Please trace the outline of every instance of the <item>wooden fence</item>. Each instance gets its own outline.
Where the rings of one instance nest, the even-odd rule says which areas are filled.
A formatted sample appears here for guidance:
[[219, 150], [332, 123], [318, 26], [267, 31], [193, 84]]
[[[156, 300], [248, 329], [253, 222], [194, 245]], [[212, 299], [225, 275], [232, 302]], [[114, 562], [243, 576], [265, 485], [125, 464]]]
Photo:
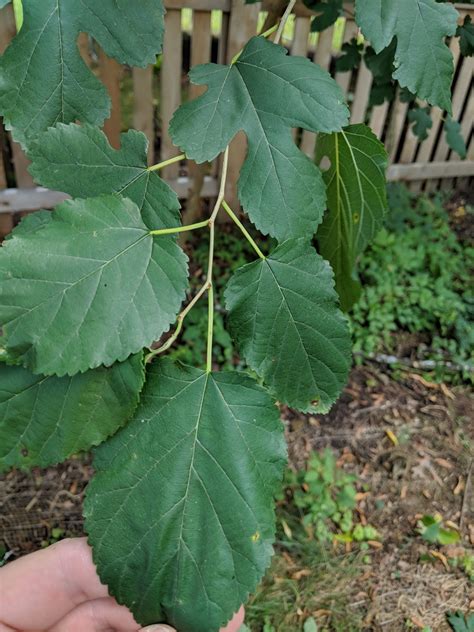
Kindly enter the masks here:
[[[164, 52], [160, 67], [125, 70], [94, 47], [86, 36], [81, 36], [79, 43], [82, 55], [106, 85], [112, 97], [112, 115], [104, 127], [112, 145], [119, 146], [119, 137], [122, 127], [132, 126], [144, 132], [150, 140], [149, 157], [151, 164], [177, 154], [167, 133], [170, 118], [183, 99], [197, 96], [203, 88], [189, 85], [185, 73], [189, 66], [213, 61], [227, 63], [256, 31], [266, 4], [243, 5], [243, 0], [164, 0], [167, 8]], [[468, 149], [468, 158], [462, 161], [447, 146], [444, 136], [444, 113], [436, 107], [431, 110], [433, 125], [426, 140], [420, 143], [409, 127], [408, 115], [409, 105], [399, 100], [369, 108], [372, 75], [363, 62], [355, 71], [335, 74], [335, 78], [347, 96], [351, 109], [351, 123], [367, 122], [386, 146], [390, 157], [389, 180], [405, 180], [413, 190], [470, 186], [474, 173], [474, 141], [473, 137], [474, 101], [472, 86], [474, 59], [460, 57], [458, 38], [453, 38], [450, 44], [456, 69], [453, 87], [453, 118], [459, 121]], [[27, 170], [28, 162], [20, 147], [2, 130], [2, 148], [0, 156], [0, 234], [6, 234], [12, 227], [15, 214], [54, 206], [65, 195], [36, 187]], [[311, 13], [299, 2], [295, 8], [291, 37], [283, 40], [291, 54], [308, 56], [324, 68], [332, 72], [340, 47], [335, 44], [334, 29], [337, 28], [343, 42], [351, 40], [357, 33], [357, 26], [351, 17], [315, 37], [310, 31]], [[199, 206], [199, 198], [216, 196], [219, 166], [218, 161], [205, 169], [194, 166], [187, 168], [176, 164], [167, 168], [163, 174], [177, 191], [181, 198], [188, 198], [188, 206]], [[246, 138], [240, 133], [232, 142], [229, 169], [228, 197], [236, 204], [236, 179], [246, 152]], [[0, 53], [4, 50], [16, 31], [11, 6], [0, 10]], [[299, 136], [301, 149], [309, 156], [314, 155], [315, 135], [304, 130]], [[126, 121], [123, 103], [125, 94], [131, 94], [131, 83], [133, 87], [133, 105]], [[458, 9], [463, 19], [466, 14], [474, 15], [474, 6], [460, 3]], [[219, 25], [218, 33], [212, 31], [217, 21]], [[188, 9], [192, 7], [192, 21]]]

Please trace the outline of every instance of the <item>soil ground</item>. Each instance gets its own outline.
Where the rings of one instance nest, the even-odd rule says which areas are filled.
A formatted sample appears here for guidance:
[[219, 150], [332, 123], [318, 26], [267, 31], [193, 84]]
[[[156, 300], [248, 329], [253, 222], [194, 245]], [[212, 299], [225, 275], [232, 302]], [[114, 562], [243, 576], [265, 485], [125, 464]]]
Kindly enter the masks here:
[[[446, 623], [446, 611], [474, 609], [474, 589], [465, 573], [452, 565], [452, 561], [474, 551], [474, 404], [474, 396], [466, 387], [454, 387], [431, 383], [417, 373], [399, 372], [395, 375], [384, 371], [383, 367], [374, 364], [353, 368], [350, 381], [340, 400], [328, 416], [312, 417], [283, 411], [292, 467], [303, 467], [309, 452], [331, 446], [338, 456], [340, 466], [358, 475], [360, 483], [358, 511], [362, 523], [367, 520], [378, 529], [381, 537], [370, 553], [371, 565], [358, 566], [354, 574], [345, 566], [352, 559], [350, 551], [338, 549], [330, 563], [339, 573], [331, 592], [344, 591], [345, 620], [354, 622], [336, 626], [331, 623], [331, 607], [337, 607], [330, 598], [328, 608], [322, 608], [326, 572], [301, 568], [289, 552], [280, 546], [264, 591], [252, 600], [252, 630], [262, 630], [263, 621], [254, 628], [258, 612], [266, 613], [264, 599], [279, 599], [278, 584], [290, 578], [293, 583], [293, 595], [286, 604], [278, 629], [287, 632], [302, 630], [304, 620], [312, 614], [322, 626], [343, 631], [360, 630], [391, 632], [428, 627], [437, 632], [450, 629]], [[89, 457], [78, 457], [54, 468], [29, 472], [11, 471], [0, 483], [0, 540], [9, 559], [28, 553], [61, 537], [82, 535], [81, 507], [83, 491], [92, 473]], [[416, 532], [417, 522], [422, 515], [436, 512], [462, 532], [462, 542], [446, 547], [428, 545]]]

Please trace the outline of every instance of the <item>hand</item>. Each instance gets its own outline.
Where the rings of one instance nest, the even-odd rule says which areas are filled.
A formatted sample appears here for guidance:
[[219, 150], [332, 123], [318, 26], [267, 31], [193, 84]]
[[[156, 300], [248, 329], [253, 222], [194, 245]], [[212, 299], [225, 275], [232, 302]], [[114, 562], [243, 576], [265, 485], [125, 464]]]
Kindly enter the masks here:
[[[107, 587], [101, 584], [92, 560], [91, 551], [84, 538], [62, 541], [45, 549], [23, 557], [0, 570], [0, 632], [141, 632], [175, 632], [171, 627], [164, 625], [153, 625], [142, 629], [136, 622], [128, 609], [118, 605], [114, 599], [109, 597]], [[237, 632], [242, 624], [244, 616], [242, 608], [222, 632]]]

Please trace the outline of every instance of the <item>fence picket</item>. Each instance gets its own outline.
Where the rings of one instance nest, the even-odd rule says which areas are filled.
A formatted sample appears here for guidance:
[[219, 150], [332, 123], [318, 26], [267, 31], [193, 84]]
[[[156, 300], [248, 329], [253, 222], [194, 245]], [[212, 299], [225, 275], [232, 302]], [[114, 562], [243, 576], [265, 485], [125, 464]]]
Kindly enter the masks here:
[[153, 65], [143, 68], [133, 68], [133, 75], [134, 104], [133, 115], [133, 124], [134, 128], [144, 133], [148, 140], [148, 160], [151, 165], [154, 161], [154, 143], [155, 139], [154, 118], [153, 79]]
[[[165, 160], [177, 154], [177, 150], [172, 143], [168, 131], [170, 121], [174, 112], [179, 106], [181, 102], [182, 52], [181, 10], [169, 9], [165, 16], [165, 30], [161, 71], [161, 85], [167, 87], [161, 90], [161, 130], [162, 134], [161, 153], [161, 160]], [[163, 169], [162, 176], [172, 179], [177, 177], [179, 172], [179, 164], [174, 164]]]

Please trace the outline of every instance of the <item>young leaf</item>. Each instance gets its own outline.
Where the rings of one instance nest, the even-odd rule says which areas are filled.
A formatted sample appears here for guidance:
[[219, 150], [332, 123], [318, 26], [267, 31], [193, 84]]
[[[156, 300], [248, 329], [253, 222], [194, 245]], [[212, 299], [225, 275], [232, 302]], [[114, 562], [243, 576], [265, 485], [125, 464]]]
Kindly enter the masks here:
[[456, 34], [460, 39], [460, 49], [461, 53], [464, 57], [473, 56], [474, 54], [474, 26], [470, 15], [465, 15], [464, 21], [462, 25], [458, 26]]
[[100, 125], [109, 114], [110, 100], [104, 87], [83, 62], [77, 44], [78, 33], [85, 31], [95, 38], [107, 54], [120, 62], [143, 67], [153, 62], [161, 49], [164, 11], [161, 0], [142, 0], [138, 3], [112, 0], [82, 0], [78, 2], [74, 0], [23, 0], [24, 19], [21, 30], [0, 59], [0, 73], [2, 77], [2, 89], [0, 99], [0, 112], [16, 140], [24, 145], [41, 132], [58, 122], [82, 121]]
[[359, 67], [362, 56], [362, 52], [364, 47], [363, 43], [359, 43], [355, 37], [349, 42], [347, 42], [342, 45], [342, 55], [336, 59], [335, 67], [337, 72], [347, 72]]
[[235, 338], [243, 356], [252, 369], [261, 377], [279, 400], [303, 411], [326, 412], [338, 397], [346, 381], [350, 363], [350, 336], [347, 321], [340, 311], [331, 268], [304, 239], [283, 242], [267, 259], [257, 261], [238, 269], [229, 282], [225, 295], [231, 333]]
[[134, 201], [141, 211], [143, 220], [150, 229], [178, 226], [180, 222], [180, 205], [176, 194], [158, 174], [147, 170], [147, 138], [140, 132], [131, 130], [121, 135], [121, 148], [117, 150], [111, 147], [104, 133], [98, 128], [87, 124], [82, 126], [73, 123], [69, 125], [59, 124], [43, 133], [29, 148], [28, 155], [32, 163], [29, 169], [36, 181], [41, 185], [63, 191], [75, 197], [91, 197], [107, 193], [117, 193]]
[[321, 255], [330, 262], [335, 274], [336, 286], [341, 302], [342, 307], [346, 312], [360, 296], [360, 284], [354, 276], [357, 257], [363, 252], [369, 242], [380, 228], [387, 208], [385, 171], [387, 166], [387, 155], [383, 145], [367, 126], [360, 124], [347, 127], [342, 132], [319, 136], [317, 146], [316, 159], [319, 163], [326, 155], [332, 164], [323, 175], [327, 187], [328, 201], [328, 211], [318, 232], [318, 242]]
[[84, 508], [86, 529], [100, 576], [119, 602], [127, 605], [142, 625], [165, 620], [182, 632], [214, 632], [226, 623], [254, 589], [270, 560], [274, 535], [273, 496], [281, 476], [285, 457], [284, 440], [278, 410], [267, 393], [248, 377], [236, 372], [206, 373], [198, 369], [175, 365], [165, 359], [151, 366], [142, 398], [133, 420], [121, 431], [97, 450], [94, 464], [98, 472], [88, 487]]
[[140, 218], [139, 210], [133, 202], [113, 196], [104, 196], [86, 200], [66, 201], [52, 213], [50, 221], [41, 223], [36, 229], [14, 231], [0, 250], [0, 325], [3, 329], [3, 344], [9, 354], [35, 373], [69, 375], [122, 360], [158, 339], [174, 320], [184, 297], [187, 281], [186, 255], [170, 237], [153, 237]]
[[229, 66], [211, 64], [195, 67], [189, 77], [194, 84], [208, 84], [208, 91], [197, 99], [181, 106], [172, 119], [170, 130], [174, 143], [185, 151], [187, 156], [199, 162], [210, 161], [222, 152], [238, 131], [244, 129], [250, 146], [242, 169], [238, 185], [240, 199], [251, 220], [262, 232], [273, 236], [280, 240], [295, 236], [311, 236], [321, 221], [325, 206], [325, 189], [319, 169], [294, 145], [290, 129], [299, 126], [314, 131], [337, 131], [346, 123], [348, 114], [340, 88], [330, 76], [318, 66], [303, 57], [287, 57], [285, 49], [260, 37], [253, 37], [235, 63]]
[[408, 118], [411, 123], [413, 123], [412, 129], [413, 133], [417, 136], [420, 141], [422, 141], [428, 138], [428, 130], [432, 128], [433, 123], [432, 119], [430, 115], [430, 107], [422, 108], [416, 107], [408, 112]]
[[466, 144], [464, 139], [461, 133], [461, 126], [458, 122], [453, 120], [451, 116], [448, 116], [445, 122], [445, 129], [446, 141], [449, 147], [459, 155], [462, 159], [466, 158], [467, 152]]
[[326, 2], [310, 0], [304, 0], [304, 4], [313, 11], [319, 14], [311, 21], [311, 32], [320, 32], [325, 30], [334, 24], [339, 17], [343, 14], [343, 0], [326, 0]]
[[451, 112], [451, 86], [454, 70], [452, 54], [443, 39], [456, 33], [458, 13], [452, 5], [437, 2], [432, 0], [356, 0], [356, 20], [364, 35], [369, 40], [377, 53], [389, 45], [395, 36], [397, 40], [395, 62], [396, 69], [393, 76], [402, 87], [406, 87], [420, 98]]
[[126, 422], [135, 409], [144, 380], [143, 361], [140, 353], [123, 362], [115, 364], [110, 368], [100, 368], [70, 377], [63, 377], [35, 375], [21, 367], [0, 365], [0, 470], [15, 466], [39, 466], [44, 467], [58, 463], [73, 454], [99, 444]]

